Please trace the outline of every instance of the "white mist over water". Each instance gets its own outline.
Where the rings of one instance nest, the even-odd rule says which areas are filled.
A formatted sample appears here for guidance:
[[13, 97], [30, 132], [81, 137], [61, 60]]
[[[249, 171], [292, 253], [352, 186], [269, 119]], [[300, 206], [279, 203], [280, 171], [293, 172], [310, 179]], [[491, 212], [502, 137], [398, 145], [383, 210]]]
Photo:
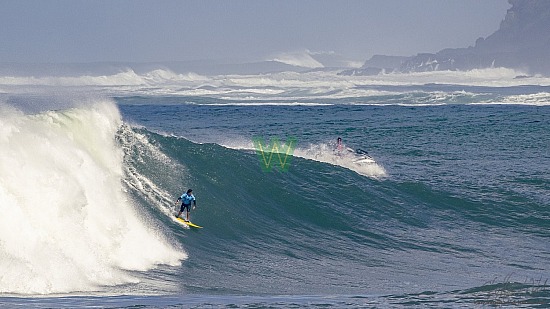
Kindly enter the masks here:
[[0, 293], [21, 294], [41, 294], [99, 290], [104, 286], [130, 283], [139, 281], [127, 270], [144, 271], [161, 264], [178, 266], [186, 256], [182, 250], [174, 247], [157, 231], [146, 224], [129, 198], [123, 191], [123, 152], [114, 139], [122, 120], [114, 103], [100, 100], [86, 107], [28, 115], [7, 106], [0, 106], [0, 267]]
[[[488, 69], [465, 71], [444, 71], [409, 73], [394, 73], [371, 76], [348, 76], [338, 75], [339, 71], [315, 71], [302, 73], [292, 72], [283, 72], [254, 75], [224, 75], [204, 76], [193, 73], [179, 74], [166, 69], [157, 69], [144, 73], [138, 73], [130, 69], [115, 74], [95, 76], [90, 75], [72, 76], [0, 76], [0, 95], [13, 93], [17, 94], [40, 91], [47, 93], [62, 88], [68, 89], [72, 92], [85, 92], [100, 93], [109, 96], [183, 96], [212, 98], [226, 100], [221, 102], [214, 100], [203, 102], [198, 104], [260, 104], [283, 105], [296, 102], [300, 104], [316, 104], [318, 99], [335, 100], [346, 98], [375, 97], [381, 98], [378, 103], [385, 104], [396, 95], [416, 92], [409, 90], [391, 90], [380, 88], [382, 86], [414, 86], [434, 84], [445, 85], [487, 87], [514, 87], [530, 85], [550, 86], [550, 78], [542, 76], [524, 76], [525, 73], [505, 68], [492, 68]], [[417, 102], [412, 98], [411, 104], [435, 105], [453, 101], [453, 97], [469, 96], [458, 87], [456, 92], [444, 94], [428, 90], [433, 100]], [[536, 98], [523, 104], [548, 105], [547, 99]], [[515, 98], [486, 102], [500, 104], [517, 104]], [[347, 103], [355, 104], [353, 100]], [[396, 104], [390, 100], [389, 104]]]

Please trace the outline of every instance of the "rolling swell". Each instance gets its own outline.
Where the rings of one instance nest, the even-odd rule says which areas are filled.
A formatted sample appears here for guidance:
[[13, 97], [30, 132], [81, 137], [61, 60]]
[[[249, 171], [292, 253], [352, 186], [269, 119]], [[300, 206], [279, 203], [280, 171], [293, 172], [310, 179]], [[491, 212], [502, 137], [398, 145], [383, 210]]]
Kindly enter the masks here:
[[[508, 200], [475, 199], [433, 189], [426, 184], [415, 182], [401, 182], [395, 179], [377, 180], [362, 176], [348, 169], [298, 157], [293, 158], [289, 172], [263, 172], [255, 153], [225, 148], [216, 144], [196, 144], [182, 138], [161, 135], [142, 129], [129, 128], [139, 138], [142, 149], [153, 147], [164, 159], [134, 150], [129, 155], [134, 174], [152, 184], [145, 201], [151, 201], [168, 216], [173, 209], [172, 202], [185, 188], [192, 187], [198, 199], [198, 209], [192, 213], [192, 220], [206, 228], [199, 231], [185, 231], [172, 223], [172, 231], [182, 240], [190, 256], [181, 269], [185, 276], [185, 288], [191, 292], [277, 294], [354, 293], [398, 291], [411, 284], [424, 287], [431, 286], [440, 291], [444, 287], [468, 288], [480, 285], [487, 277], [520, 271], [528, 276], [544, 270], [543, 266], [548, 256], [540, 252], [545, 246], [540, 237], [548, 237], [548, 210], [511, 194]], [[465, 264], [475, 269], [476, 273], [464, 273]], [[163, 162], [169, 162], [172, 170], [163, 172]], [[484, 234], [483, 241], [473, 235]], [[525, 244], [519, 248], [515, 245], [520, 242]]]

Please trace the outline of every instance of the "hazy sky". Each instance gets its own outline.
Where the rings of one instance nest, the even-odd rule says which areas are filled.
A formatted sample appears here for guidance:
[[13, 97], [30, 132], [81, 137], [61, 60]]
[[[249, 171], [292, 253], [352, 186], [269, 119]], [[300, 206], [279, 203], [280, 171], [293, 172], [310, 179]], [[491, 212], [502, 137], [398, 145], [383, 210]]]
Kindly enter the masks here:
[[410, 55], [422, 52], [434, 52], [447, 47], [466, 47], [473, 44], [479, 36], [486, 37], [497, 29], [510, 6], [506, 0], [274, 0], [154, 0], [150, 1], [136, 0], [91, 1], [77, 0], [55, 1], [0, 0], [0, 62], [81, 62], [104, 61], [153, 61], [215, 59], [233, 59], [262, 60], [282, 52], [293, 52], [307, 49], [314, 52], [333, 51], [351, 59], [363, 61], [374, 54]]

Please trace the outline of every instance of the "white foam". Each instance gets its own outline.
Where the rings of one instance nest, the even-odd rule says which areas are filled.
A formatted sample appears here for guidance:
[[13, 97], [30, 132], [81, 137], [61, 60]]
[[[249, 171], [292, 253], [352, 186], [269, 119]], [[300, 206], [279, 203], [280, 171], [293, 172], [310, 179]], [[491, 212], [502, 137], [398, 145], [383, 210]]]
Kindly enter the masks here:
[[[148, 164], [153, 169], [161, 174], [164, 180], [173, 177], [173, 171], [186, 171], [187, 168], [178, 163], [174, 162], [167, 156], [156, 146], [150, 142], [146, 135], [136, 132], [124, 124], [119, 132], [119, 136], [122, 140], [125, 153], [125, 163], [124, 167], [126, 176], [124, 180], [128, 187], [132, 187], [145, 197], [147, 198], [148, 202], [155, 206], [161, 212], [170, 218], [177, 222], [174, 216], [174, 196], [160, 187], [156, 185], [154, 181], [142, 173], [133, 168], [134, 161], [143, 162], [147, 160]], [[179, 179], [172, 179], [173, 182], [179, 182]]]
[[74, 76], [44, 76], [40, 77], [28, 76], [0, 76], [0, 85], [13, 86], [53, 86], [57, 87], [64, 86], [68, 87], [89, 86], [109, 87], [118, 86], [127, 86], [144, 87], [171, 85], [199, 85], [208, 81], [208, 78], [194, 73], [182, 74], [177, 74], [167, 70], [157, 69], [144, 74], [138, 74], [130, 69], [113, 75], [104, 75], [94, 76], [90, 75]]
[[[108, 95], [185, 96], [211, 97], [219, 99], [238, 100], [244, 103], [255, 101], [300, 101], [316, 99], [324, 100], [350, 98], [346, 104], [386, 104], [388, 100], [395, 99], [395, 95], [414, 92], [405, 90], [399, 91], [387, 91], [376, 88], [386, 86], [416, 86], [428, 84], [444, 84], [464, 86], [508, 87], [526, 85], [550, 86], [550, 78], [539, 76], [525, 76], [523, 72], [502, 68], [492, 68], [490, 69], [463, 71], [440, 71], [430, 72], [381, 74], [373, 76], [345, 76], [337, 75], [338, 71], [319, 71], [303, 73], [289, 72], [255, 75], [225, 75], [205, 77], [193, 73], [177, 74], [168, 70], [157, 69], [140, 75], [130, 70], [111, 75], [101, 76], [90, 76], [86, 75], [73, 77], [64, 76], [28, 77], [0, 76], [0, 87], [4, 93], [18, 93], [27, 91], [29, 86], [35, 91], [40, 87], [54, 87], [59, 88], [70, 87], [71, 91], [93, 91]], [[417, 97], [413, 97], [411, 103], [427, 104], [453, 103], [453, 97], [440, 99], [434, 98], [434, 102], [416, 102]], [[375, 100], [355, 100], [352, 98], [370, 98]], [[459, 94], [459, 92], [453, 92], [450, 96]], [[438, 92], [429, 92], [436, 96]]]
[[123, 176], [122, 151], [115, 141], [115, 135], [121, 123], [119, 112], [112, 102], [100, 101], [88, 107], [30, 115], [25, 115], [6, 106], [1, 106], [0, 119], [0, 146], [2, 153], [0, 164], [0, 267], [0, 293], [39, 294], [99, 290], [104, 286], [135, 282], [139, 279], [125, 270], [145, 271], [159, 264], [179, 265], [186, 256], [182, 250], [174, 247], [140, 216], [136, 207], [124, 192], [122, 181]]
[[478, 105], [519, 105], [542, 106], [550, 106], [550, 93], [546, 92], [542, 92], [540, 93], [520, 95], [515, 95], [507, 96], [499, 100], [494, 101], [490, 102], [486, 102], [472, 103]]
[[352, 153], [344, 151], [343, 153], [339, 153], [335, 152], [335, 145], [331, 145], [330, 143], [321, 143], [317, 144], [313, 144], [305, 148], [296, 148], [294, 152], [295, 156], [330, 164], [346, 168], [364, 176], [377, 179], [381, 179], [387, 177], [387, 174], [383, 166], [376, 162], [368, 163], [357, 163], [358, 156]]
[[[335, 150], [335, 146], [330, 143], [318, 143], [316, 144], [311, 144], [305, 147], [296, 147], [291, 155], [309, 160], [326, 163], [337, 166], [343, 167], [353, 171], [361, 175], [376, 179], [382, 179], [388, 176], [387, 173], [382, 165], [376, 162], [368, 163], [357, 163], [359, 156], [346, 152], [338, 154]], [[253, 141], [245, 138], [235, 137], [218, 143], [224, 147], [238, 150], [251, 151], [256, 151]], [[283, 143], [279, 149], [281, 154], [282, 149], [287, 149], [283, 141]]]
[[202, 104], [196, 104], [198, 105], [221, 106], [330, 106], [334, 104], [324, 103], [302, 102], [229, 102], [228, 103], [224, 103]]

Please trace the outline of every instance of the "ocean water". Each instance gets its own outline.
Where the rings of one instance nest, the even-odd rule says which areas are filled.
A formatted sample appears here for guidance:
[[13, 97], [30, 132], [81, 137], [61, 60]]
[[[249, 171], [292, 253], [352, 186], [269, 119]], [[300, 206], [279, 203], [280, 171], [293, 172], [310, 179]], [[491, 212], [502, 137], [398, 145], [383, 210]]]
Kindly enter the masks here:
[[[0, 307], [53, 308], [92, 307], [125, 308], [255, 308], [546, 307], [550, 305], [550, 126], [550, 80], [542, 77], [514, 78], [518, 73], [500, 68], [482, 71], [384, 75], [372, 77], [342, 77], [332, 72], [284, 73], [255, 76], [214, 76], [182, 75], [160, 70], [141, 75], [130, 71], [104, 77], [0, 77], [0, 270]], [[189, 229], [173, 221], [174, 201], [187, 188], [193, 188], [199, 206], [190, 215], [204, 229]], [[333, 149], [339, 136], [348, 148], [365, 150], [375, 162], [359, 164], [360, 155], [346, 151], [340, 154]], [[279, 140], [279, 152], [257, 152], [257, 140], [268, 150]], [[272, 155], [271, 170], [265, 170], [265, 154]]]

